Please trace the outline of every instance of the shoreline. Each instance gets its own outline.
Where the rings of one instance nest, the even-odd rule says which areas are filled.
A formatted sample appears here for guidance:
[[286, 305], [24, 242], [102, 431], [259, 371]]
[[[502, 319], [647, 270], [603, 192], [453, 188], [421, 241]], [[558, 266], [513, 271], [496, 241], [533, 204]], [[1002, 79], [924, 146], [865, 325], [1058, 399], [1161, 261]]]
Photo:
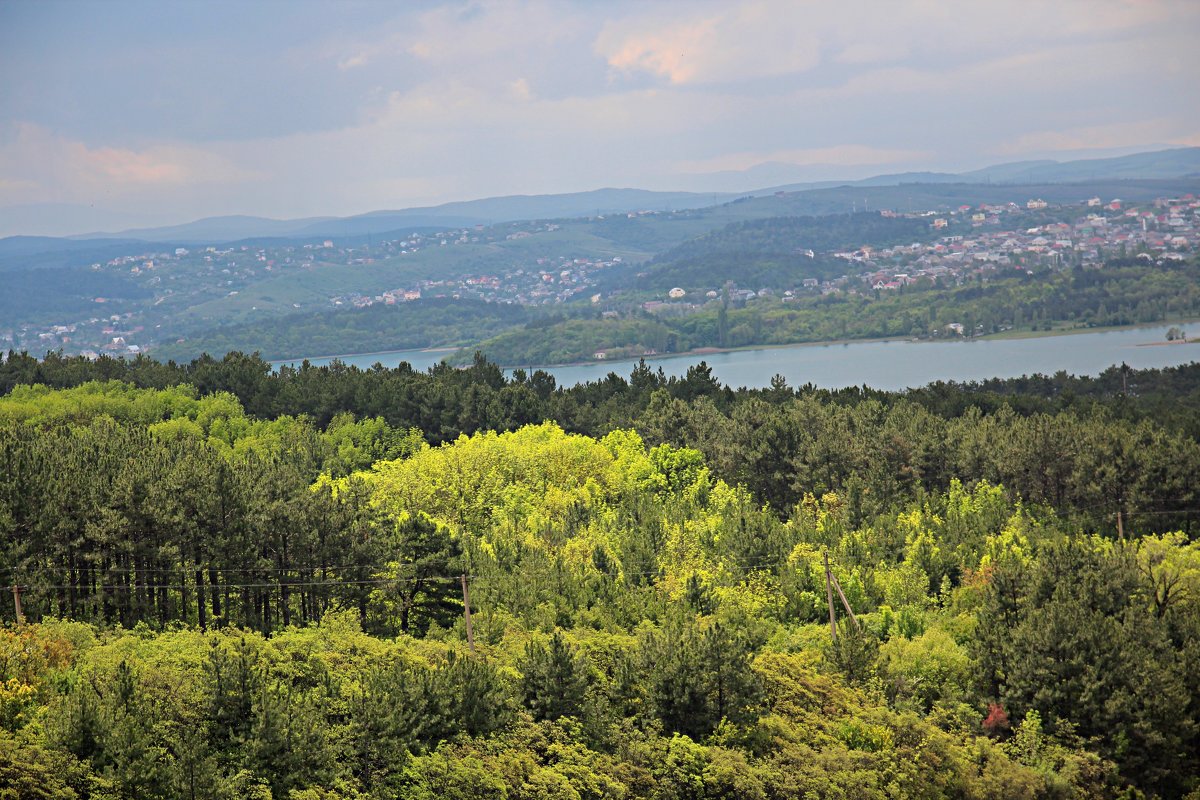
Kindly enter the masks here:
[[327, 355], [320, 355], [268, 360], [269, 364], [276, 365], [328, 359], [336, 359], [357, 358], [378, 355], [389, 355], [397, 353], [421, 353], [456, 352], [463, 348], [453, 347], [432, 347], [426, 348], [378, 351], [373, 351], [358, 353], [350, 353]]
[[[1047, 331], [1008, 331], [976, 337], [979, 340], [987, 340], [994, 341], [1039, 338], [1048, 338], [1093, 333], [1101, 333], [1162, 327], [1176, 325], [1200, 324], [1200, 318], [1189, 318], [1181, 320], [1167, 320], [1145, 323], [1137, 323], [1126, 325], [1100, 326], [1089, 328], [1079, 328], [1059, 329]], [[1146, 344], [1159, 344], [1157, 342]]]
[[[615, 364], [636, 363], [640, 360], [652, 361], [750, 351], [806, 347], [824, 347], [842, 345], [894, 342], [916, 344], [926, 344], [959, 342], [1021, 340], [1092, 334], [1154, 328], [1175, 325], [1200, 324], [1200, 317], [1186, 320], [1167, 320], [1149, 323], [1042, 331], [1023, 331], [1013, 335], [1009, 332], [979, 336], [972, 339], [961, 337], [949, 338], [916, 338], [905, 336], [850, 338], [779, 344], [758, 344], [727, 348], [711, 347], [695, 348], [685, 352], [614, 359], [591, 360], [542, 365], [500, 365], [502, 369], [551, 369], [588, 366], [611, 363]], [[1138, 347], [1166, 345], [1176, 342], [1141, 342]], [[1187, 339], [1188, 343], [1200, 343], [1200, 335], [1195, 339]]]
[[1138, 347], [1161, 347], [1194, 344], [1200, 343], [1200, 339], [1177, 339], [1177, 340], [1157, 342], [1149, 342], [1136, 345]]
[[600, 359], [541, 365], [500, 365], [504, 369], [551, 369], [608, 364], [636, 363], [641, 360], [653, 361], [750, 351], [806, 347], [822, 347], [826, 346], [889, 342], [917, 342], [910, 337], [876, 337], [872, 338], [824, 340], [809, 342], [799, 342], [779, 344], [758, 344], [727, 348], [711, 347], [696, 348], [678, 353], [663, 353], [622, 358]]
[[[917, 344], [956, 342], [1022, 340], [1156, 328], [1173, 325], [1200, 324], [1200, 318], [1190, 318], [1186, 320], [1172, 320], [1126, 325], [1063, 329], [1047, 331], [1009, 331], [972, 338], [916, 338], [905, 336], [850, 338], [777, 344], [755, 344], [729, 348], [709, 347], [694, 348], [684, 352], [622, 358], [585, 360], [551, 364], [499, 364], [505, 370], [524, 369], [528, 371], [609, 364], [631, 364], [644, 359], [648, 362], [758, 350], [769, 350], [804, 347], [826, 347], [840, 345], [895, 342]], [[341, 359], [400, 353], [453, 353], [463, 349], [459, 347], [433, 347], [418, 349], [396, 350], [289, 358], [268, 361], [273, 365], [296, 363], [306, 360]], [[1200, 335], [1197, 339], [1139, 343], [1137, 347], [1164, 346], [1172, 344], [1200, 343]]]

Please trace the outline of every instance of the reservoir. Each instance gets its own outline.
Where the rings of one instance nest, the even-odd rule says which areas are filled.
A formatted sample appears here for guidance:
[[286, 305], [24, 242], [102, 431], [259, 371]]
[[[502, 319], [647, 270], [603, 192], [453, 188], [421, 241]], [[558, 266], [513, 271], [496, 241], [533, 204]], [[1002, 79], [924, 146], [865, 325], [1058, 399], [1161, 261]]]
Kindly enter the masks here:
[[[646, 360], [653, 369], [662, 368], [667, 375], [683, 376], [691, 366], [705, 360], [721, 383], [734, 387], [766, 387], [776, 373], [782, 375], [792, 387], [810, 383], [826, 388], [866, 385], [883, 390], [898, 390], [939, 381], [976, 381], [994, 377], [1007, 378], [1036, 373], [1051, 374], [1061, 371], [1076, 375], [1096, 375], [1113, 365], [1127, 364], [1133, 368], [1157, 368], [1180, 365], [1200, 359], [1200, 342], [1166, 345], [1167, 324], [1161, 326], [1021, 339], [990, 339], [971, 341], [892, 341], [802, 345], [663, 357]], [[447, 351], [400, 351], [338, 358], [344, 363], [366, 369], [378, 362], [389, 368], [407, 360], [416, 370], [425, 370], [447, 355]], [[598, 380], [613, 372], [627, 378], [636, 363], [624, 361], [546, 368], [562, 386]], [[1200, 338], [1200, 325], [1184, 326], [1185, 331]], [[333, 358], [309, 359], [313, 365], [328, 364]], [[284, 362], [298, 366], [299, 361]]]

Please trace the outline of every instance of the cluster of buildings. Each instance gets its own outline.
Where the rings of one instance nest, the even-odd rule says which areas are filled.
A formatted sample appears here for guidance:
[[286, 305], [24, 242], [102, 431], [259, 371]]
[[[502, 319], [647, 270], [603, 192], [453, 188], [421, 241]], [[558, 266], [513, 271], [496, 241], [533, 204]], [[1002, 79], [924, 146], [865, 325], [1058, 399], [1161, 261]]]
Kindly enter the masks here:
[[[1130, 207], [1118, 199], [1105, 202], [1093, 197], [1076, 209], [1080, 213], [1070, 221], [1050, 221], [1028, 227], [1004, 226], [1004, 217], [1022, 211], [1043, 211], [1048, 207], [1044, 200], [1032, 199], [1024, 206], [961, 208], [953, 215], [933, 218], [932, 228], [947, 233], [929, 242], [832, 254], [858, 267], [856, 280], [874, 290], [894, 290], [922, 279], [959, 282], [976, 274], [987, 274], [1002, 269], [1029, 269], [1033, 267], [1097, 267], [1113, 257], [1139, 257], [1155, 263], [1170, 260], [1185, 260], [1200, 249], [1200, 200], [1189, 194], [1180, 198], [1161, 198], [1150, 204]], [[821, 286], [823, 292], [837, 287]]]
[[533, 257], [526, 266], [514, 266], [488, 273], [466, 275], [454, 278], [418, 280], [407, 288], [399, 288], [372, 295], [349, 293], [329, 298], [335, 306], [366, 307], [381, 303], [390, 305], [423, 298], [475, 299], [492, 302], [540, 305], [566, 302], [577, 298], [595, 287], [600, 271], [623, 264], [622, 256], [608, 258], [560, 256], [555, 258]]
[[[644, 310], [660, 313], [690, 309], [725, 295], [736, 304], [766, 296], [780, 296], [785, 303], [813, 294], [859, 293], [897, 290], [923, 280], [957, 285], [977, 275], [986, 276], [1004, 270], [1028, 270], [1037, 268], [1098, 267], [1107, 259], [1124, 256], [1142, 258], [1154, 263], [1189, 258], [1200, 250], [1200, 200], [1191, 194], [1178, 198], [1163, 198], [1133, 207], [1117, 199], [1091, 198], [1076, 206], [1054, 208], [1054, 212], [1073, 212], [1048, 214], [1049, 204], [1036, 197], [1024, 204], [962, 206], [949, 213], [900, 214], [885, 210], [884, 216], [928, 217], [931, 236], [929, 240], [888, 247], [864, 246], [856, 250], [819, 253], [799, 248], [795, 254], [800, 275], [805, 261], [830, 258], [845, 262], [846, 273], [833, 279], [801, 278], [786, 286], [748, 288], [732, 286], [688, 293], [675, 286], [666, 293], [669, 299], [644, 302]], [[1033, 219], [1040, 223], [1028, 227], [1004, 224], [1009, 221], [1027, 224]], [[1070, 222], [1045, 220], [1049, 218], [1072, 218]]]
[[23, 327], [19, 329], [0, 330], [0, 349], [21, 348], [36, 352], [45, 352], [58, 349], [68, 349], [90, 358], [97, 358], [102, 353], [131, 356], [141, 353], [143, 348], [131, 341], [144, 332], [144, 326], [133, 323], [133, 311], [105, 316], [94, 316], [67, 324], [54, 324], [40, 330]]

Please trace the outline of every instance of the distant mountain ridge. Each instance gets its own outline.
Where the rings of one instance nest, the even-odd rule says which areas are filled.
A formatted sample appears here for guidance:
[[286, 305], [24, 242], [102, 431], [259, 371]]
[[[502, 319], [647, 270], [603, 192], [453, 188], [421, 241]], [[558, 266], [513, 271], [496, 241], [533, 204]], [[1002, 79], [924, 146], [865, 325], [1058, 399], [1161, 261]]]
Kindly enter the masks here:
[[1186, 147], [1108, 158], [1082, 159], [1063, 162], [1051, 161], [1030, 161], [996, 165], [961, 174], [969, 180], [1013, 183], [1052, 182], [1069, 182], [1111, 179], [1150, 179], [1188, 177], [1200, 174], [1200, 147]]
[[67, 238], [103, 239], [112, 238], [209, 244], [253, 238], [284, 237], [357, 236], [389, 232], [406, 228], [453, 228], [534, 219], [553, 219], [642, 210], [672, 210], [710, 205], [716, 200], [728, 199], [729, 195], [606, 188], [584, 192], [543, 195], [516, 195], [446, 203], [437, 206], [375, 211], [348, 217], [320, 217], [292, 220], [279, 220], [248, 216], [214, 217], [171, 227], [129, 230], [113, 233], [89, 233]]
[[1115, 157], [1064, 161], [1036, 160], [1003, 163], [961, 173], [951, 173], [926, 171], [885, 174], [858, 180], [837, 182], [825, 181], [791, 184], [772, 187], [773, 191], [803, 191], [844, 186], [892, 186], [908, 184], [976, 183], [1034, 184], [1087, 182], [1087, 181], [1184, 178], [1200, 175], [1200, 147], [1184, 147]]
[[[363, 237], [411, 229], [456, 228], [533, 219], [555, 219], [650, 210], [679, 210], [712, 206], [740, 197], [761, 197], [780, 192], [805, 192], [847, 187], [892, 187], [913, 184], [1042, 184], [1141, 179], [1167, 179], [1200, 176], [1200, 147], [1185, 147], [1107, 158], [1066, 161], [1040, 160], [1003, 163], [964, 173], [916, 172], [885, 174], [852, 181], [819, 181], [778, 185], [745, 192], [677, 192], [614, 188], [562, 194], [503, 196], [404, 209], [375, 211], [348, 217], [317, 217], [283, 220], [251, 216], [227, 216], [207, 218], [179, 225], [80, 234], [68, 237], [11, 237], [0, 240], [0, 254], [10, 255], [36, 247], [35, 252], [78, 250], [77, 245], [51, 243], [107, 240], [124, 241], [134, 240], [181, 245], [214, 244], [269, 238]], [[6, 228], [8, 219], [25, 219], [32, 207], [0, 208], [0, 229]]]
[[64, 237], [73, 240], [91, 240], [112, 238], [133, 239], [144, 241], [211, 243], [250, 238], [301, 235], [303, 230], [311, 226], [339, 219], [335, 217], [318, 217], [289, 220], [282, 220], [246, 215], [232, 215], [206, 218], [183, 224], [159, 227], [131, 229], [116, 233], [104, 232], [92, 232]]

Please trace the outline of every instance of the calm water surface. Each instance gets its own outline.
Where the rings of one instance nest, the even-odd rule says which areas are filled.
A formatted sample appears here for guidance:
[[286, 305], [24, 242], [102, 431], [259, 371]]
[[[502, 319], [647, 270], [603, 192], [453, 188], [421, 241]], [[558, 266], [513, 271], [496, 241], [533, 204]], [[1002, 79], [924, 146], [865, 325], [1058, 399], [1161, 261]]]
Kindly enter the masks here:
[[[355, 366], [361, 369], [369, 369], [379, 362], [385, 367], [393, 368], [406, 361], [417, 371], [423, 371], [439, 362], [454, 351], [442, 350], [408, 350], [352, 355], [318, 357], [306, 359], [314, 366], [325, 366], [336, 360], [350, 366]], [[271, 362], [276, 368], [285, 365], [299, 368], [304, 359]]]
[[[1135, 368], [1175, 366], [1200, 359], [1200, 344], [1153, 346], [1164, 341], [1168, 325], [1154, 327], [1028, 339], [931, 342], [897, 341], [795, 346], [711, 354], [656, 358], [647, 362], [655, 369], [661, 367], [667, 375], [684, 375], [689, 367], [705, 360], [721, 383], [732, 386], [765, 387], [776, 373], [784, 376], [790, 385], [812, 384], [833, 388], [865, 384], [882, 390], [897, 390], [941, 380], [969, 381], [1064, 371], [1077, 375], [1096, 375], [1111, 366], [1123, 363]], [[443, 351], [399, 351], [390, 353], [341, 357], [342, 362], [366, 368], [378, 362], [389, 368], [407, 360], [417, 371], [427, 369], [447, 354]], [[602, 379], [611, 371], [627, 378], [634, 362], [600, 362], [580, 366], [548, 368], [561, 386]], [[1192, 334], [1200, 337], [1200, 326], [1184, 326]], [[332, 359], [310, 359], [314, 365], [328, 364]]]

